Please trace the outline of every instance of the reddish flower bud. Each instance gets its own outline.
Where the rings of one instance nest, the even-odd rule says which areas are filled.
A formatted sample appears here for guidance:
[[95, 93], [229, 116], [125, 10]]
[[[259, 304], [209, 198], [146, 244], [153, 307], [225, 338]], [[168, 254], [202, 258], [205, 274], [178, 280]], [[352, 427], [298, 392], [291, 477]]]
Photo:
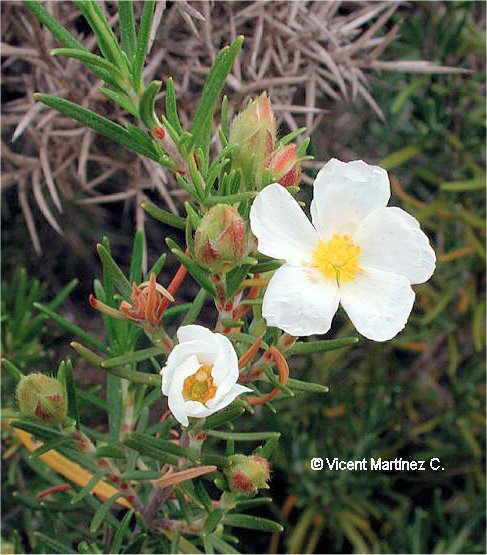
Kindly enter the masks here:
[[296, 152], [296, 144], [291, 144], [280, 148], [273, 155], [269, 165], [269, 168], [273, 174], [274, 180], [285, 187], [298, 186], [301, 179], [301, 167]]
[[25, 416], [37, 419], [48, 425], [60, 424], [65, 420], [67, 413], [66, 393], [63, 384], [57, 380], [39, 373], [33, 373], [21, 379], [16, 390], [16, 395], [19, 406], [20, 412]]
[[263, 457], [255, 455], [249, 456], [238, 454], [229, 458], [229, 464], [225, 472], [231, 492], [240, 493], [250, 496], [255, 495], [259, 489], [268, 489], [267, 481], [270, 479], [270, 467], [267, 459]]
[[232, 155], [232, 159], [234, 168], [240, 169], [247, 180], [254, 181], [257, 186], [261, 185], [262, 175], [271, 157], [276, 141], [276, 124], [270, 101], [266, 91], [257, 98], [251, 101], [247, 107], [236, 116], [230, 131], [230, 143], [237, 147]]
[[245, 222], [235, 208], [229, 205], [220, 204], [212, 207], [203, 218], [195, 234], [194, 250], [197, 262], [214, 273], [226, 273], [238, 264], [239, 260], [247, 254], [248, 248], [247, 232]]

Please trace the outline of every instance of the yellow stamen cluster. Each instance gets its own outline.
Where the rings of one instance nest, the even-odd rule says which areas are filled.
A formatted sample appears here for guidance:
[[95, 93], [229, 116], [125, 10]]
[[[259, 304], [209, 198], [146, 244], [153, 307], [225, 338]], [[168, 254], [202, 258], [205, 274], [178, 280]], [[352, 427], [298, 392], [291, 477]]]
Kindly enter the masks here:
[[206, 364], [202, 364], [196, 372], [184, 380], [183, 389], [183, 396], [186, 401], [191, 400], [200, 402], [204, 404], [215, 396], [217, 389], [216, 385], [214, 383], [211, 373], [212, 369], [212, 365]]
[[312, 255], [312, 266], [318, 268], [325, 277], [336, 280], [338, 284], [353, 280], [360, 271], [359, 262], [360, 248], [350, 239], [348, 235], [342, 235], [335, 233], [328, 242], [319, 241]]

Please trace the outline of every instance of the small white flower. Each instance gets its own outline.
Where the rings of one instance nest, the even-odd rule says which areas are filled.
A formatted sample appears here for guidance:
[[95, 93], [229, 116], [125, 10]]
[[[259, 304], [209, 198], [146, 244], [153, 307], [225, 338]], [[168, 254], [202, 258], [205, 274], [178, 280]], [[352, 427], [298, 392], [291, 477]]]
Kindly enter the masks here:
[[296, 337], [327, 333], [340, 302], [359, 332], [367, 338], [378, 341], [390, 340], [404, 327], [411, 311], [415, 295], [410, 284], [423, 283], [431, 277], [435, 267], [435, 255], [425, 234], [421, 231], [417, 220], [398, 207], [386, 207], [391, 194], [387, 172], [380, 167], [369, 165], [362, 161], [342, 162], [333, 158], [319, 172], [314, 182], [314, 196], [311, 206], [312, 224], [290, 194], [280, 184], [271, 184], [262, 190], [253, 203], [250, 215], [252, 230], [258, 240], [258, 250], [265, 255], [287, 261], [273, 276], [264, 295], [262, 313], [268, 325], [278, 327]]
[[237, 355], [231, 343], [224, 335], [212, 332], [204, 327], [196, 325], [190, 325], [179, 328], [177, 335], [179, 342], [173, 349], [169, 355], [165, 366], [161, 369], [163, 394], [168, 396], [168, 405], [175, 418], [184, 426], [188, 426], [188, 416], [195, 417], [205, 417], [227, 406], [240, 394], [252, 390], [236, 383], [239, 377], [238, 360]]

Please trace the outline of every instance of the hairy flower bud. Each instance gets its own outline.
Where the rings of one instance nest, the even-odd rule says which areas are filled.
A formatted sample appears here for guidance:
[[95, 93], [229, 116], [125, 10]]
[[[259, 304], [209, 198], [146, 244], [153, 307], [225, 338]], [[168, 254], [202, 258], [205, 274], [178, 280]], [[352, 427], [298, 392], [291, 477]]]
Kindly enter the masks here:
[[226, 273], [236, 266], [241, 258], [248, 253], [248, 235], [244, 221], [236, 209], [230, 205], [220, 204], [212, 207], [202, 219], [195, 234], [194, 251], [197, 262], [214, 273]]
[[270, 101], [265, 91], [257, 98], [251, 101], [247, 107], [236, 116], [230, 131], [230, 143], [237, 147], [232, 155], [233, 167], [241, 170], [245, 179], [258, 185], [262, 185], [261, 181], [262, 175], [270, 160], [276, 141], [276, 124]]
[[296, 152], [296, 144], [289, 144], [277, 150], [272, 156], [269, 166], [269, 168], [273, 175], [273, 179], [285, 187], [298, 186], [301, 179], [301, 167]]
[[67, 413], [67, 406], [65, 390], [63, 384], [57, 380], [39, 373], [33, 373], [22, 378], [17, 387], [16, 394], [17, 399], [21, 413], [25, 416], [36, 418], [46, 424], [53, 425], [61, 423], [65, 420]]
[[255, 495], [259, 489], [268, 489], [267, 481], [270, 479], [270, 469], [268, 460], [263, 457], [255, 455], [247, 456], [241, 454], [237, 454], [229, 458], [229, 463], [225, 472], [231, 492], [242, 493], [251, 496]]

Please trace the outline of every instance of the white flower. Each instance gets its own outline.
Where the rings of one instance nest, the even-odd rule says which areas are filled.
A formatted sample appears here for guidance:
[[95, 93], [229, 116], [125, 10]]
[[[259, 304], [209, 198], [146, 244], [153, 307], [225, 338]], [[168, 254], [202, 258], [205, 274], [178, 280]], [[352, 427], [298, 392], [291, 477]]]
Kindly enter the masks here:
[[197, 325], [190, 325], [179, 328], [177, 335], [179, 342], [173, 349], [169, 355], [165, 366], [161, 369], [163, 394], [168, 396], [168, 405], [175, 418], [184, 426], [188, 426], [188, 416], [195, 417], [205, 417], [227, 406], [240, 394], [252, 390], [236, 383], [239, 377], [238, 360], [237, 355], [230, 341], [224, 336]]
[[272, 184], [264, 188], [255, 199], [250, 214], [252, 230], [258, 240], [258, 250], [267, 256], [285, 260], [285, 264], [275, 272], [264, 295], [263, 315], [268, 325], [279, 327], [295, 337], [326, 333], [330, 328], [333, 317], [340, 302], [359, 332], [367, 338], [378, 341], [384, 341], [393, 337], [405, 326], [413, 305], [415, 294], [410, 285], [424, 282], [429, 279], [435, 269], [435, 255], [426, 236], [420, 229], [417, 220], [398, 207], [386, 207], [391, 193], [387, 171], [360, 161], [345, 163], [332, 158], [319, 172], [314, 182], [314, 196], [311, 206], [312, 224], [286, 189], [278, 184]]

